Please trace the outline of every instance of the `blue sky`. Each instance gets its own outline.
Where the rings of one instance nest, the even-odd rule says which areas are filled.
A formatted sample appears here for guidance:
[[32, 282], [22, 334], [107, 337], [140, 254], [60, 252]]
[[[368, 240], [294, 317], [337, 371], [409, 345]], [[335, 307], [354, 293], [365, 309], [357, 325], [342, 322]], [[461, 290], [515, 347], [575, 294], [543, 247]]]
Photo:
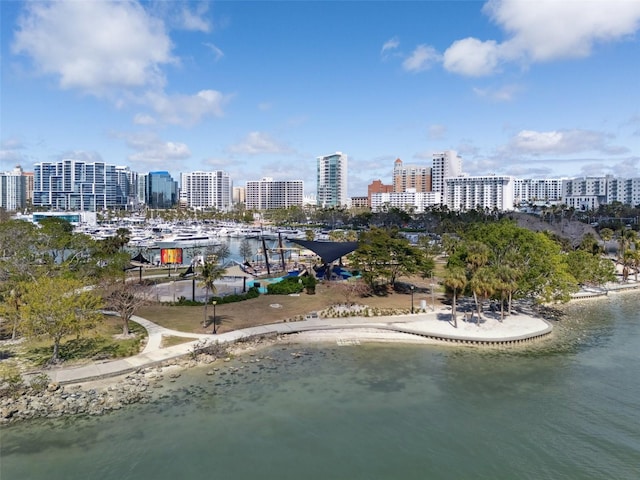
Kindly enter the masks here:
[[432, 152], [454, 149], [463, 157], [463, 170], [470, 175], [495, 173], [534, 178], [593, 175], [640, 176], [640, 2], [633, 0], [481, 1], [295, 1], [151, 2], [80, 0], [72, 1], [1, 1], [0, 171], [63, 158], [99, 159], [139, 171], [169, 170], [177, 179], [180, 171], [228, 170], [236, 186], [264, 177], [305, 180], [305, 193], [315, 193], [316, 156], [341, 151], [349, 156], [349, 195], [366, 195], [366, 187], [374, 178], [390, 184], [393, 161], [430, 166]]

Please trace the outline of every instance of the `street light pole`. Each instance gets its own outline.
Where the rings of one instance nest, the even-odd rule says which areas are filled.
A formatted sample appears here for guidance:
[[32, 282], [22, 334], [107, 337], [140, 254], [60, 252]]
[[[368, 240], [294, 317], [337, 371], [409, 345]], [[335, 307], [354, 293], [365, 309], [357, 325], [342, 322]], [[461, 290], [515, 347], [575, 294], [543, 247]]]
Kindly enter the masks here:
[[213, 334], [215, 334], [217, 333], [216, 328], [216, 307], [217, 301], [214, 300], [212, 303], [213, 305]]
[[410, 288], [411, 294], [411, 314], [415, 313], [414, 312], [414, 292], [415, 286], [413, 285], [412, 284]]

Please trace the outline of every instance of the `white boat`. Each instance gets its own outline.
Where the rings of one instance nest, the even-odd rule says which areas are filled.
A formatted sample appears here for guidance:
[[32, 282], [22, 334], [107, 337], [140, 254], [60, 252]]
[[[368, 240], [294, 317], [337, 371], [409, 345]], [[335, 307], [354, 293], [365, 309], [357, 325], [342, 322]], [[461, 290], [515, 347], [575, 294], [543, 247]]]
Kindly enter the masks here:
[[259, 238], [262, 234], [262, 230], [258, 228], [238, 228], [234, 230], [229, 230], [228, 236], [234, 238]]
[[201, 247], [216, 246], [222, 243], [215, 233], [205, 232], [178, 232], [161, 238], [161, 239], [156, 240], [155, 245], [158, 248], [184, 248]]

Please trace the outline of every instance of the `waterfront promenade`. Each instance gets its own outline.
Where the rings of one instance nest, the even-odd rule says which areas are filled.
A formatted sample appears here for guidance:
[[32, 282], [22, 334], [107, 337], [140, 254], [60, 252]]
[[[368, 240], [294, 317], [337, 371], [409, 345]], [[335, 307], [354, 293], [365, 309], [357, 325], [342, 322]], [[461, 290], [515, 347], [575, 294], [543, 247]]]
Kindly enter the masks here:
[[[300, 321], [278, 323], [232, 331], [216, 335], [188, 333], [168, 329], [135, 315], [132, 320], [145, 328], [148, 333], [148, 341], [142, 352], [134, 356], [116, 360], [96, 362], [76, 367], [56, 368], [45, 371], [51, 381], [61, 384], [71, 384], [118, 376], [142, 368], [156, 365], [188, 355], [205, 342], [233, 344], [239, 340], [273, 334], [281, 335], [306, 334], [305, 340], [330, 340], [339, 342], [344, 335], [352, 339], [364, 338], [376, 341], [392, 339], [399, 341], [427, 341], [474, 345], [503, 345], [520, 343], [548, 335], [553, 327], [543, 319], [522, 313], [509, 315], [501, 322], [497, 313], [487, 314], [480, 324], [462, 321], [464, 315], [458, 314], [458, 328], [452, 325], [450, 307], [439, 310], [414, 314], [372, 317], [310, 318]], [[162, 348], [162, 337], [184, 337], [192, 340], [181, 344]], [[332, 331], [330, 337], [325, 334]], [[375, 331], [378, 336], [372, 335]]]

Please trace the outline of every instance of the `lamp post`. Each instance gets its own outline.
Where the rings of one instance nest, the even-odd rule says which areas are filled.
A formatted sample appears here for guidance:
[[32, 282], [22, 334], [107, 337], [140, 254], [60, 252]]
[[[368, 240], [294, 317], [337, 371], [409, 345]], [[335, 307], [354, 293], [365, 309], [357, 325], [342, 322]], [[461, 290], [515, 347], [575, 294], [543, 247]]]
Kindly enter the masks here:
[[415, 313], [414, 312], [414, 294], [415, 286], [413, 285], [410, 286], [411, 296], [411, 314]]
[[215, 301], [212, 301], [213, 307], [213, 334], [215, 334], [217, 333], [216, 326], [216, 307], [217, 301], [213, 300]]

